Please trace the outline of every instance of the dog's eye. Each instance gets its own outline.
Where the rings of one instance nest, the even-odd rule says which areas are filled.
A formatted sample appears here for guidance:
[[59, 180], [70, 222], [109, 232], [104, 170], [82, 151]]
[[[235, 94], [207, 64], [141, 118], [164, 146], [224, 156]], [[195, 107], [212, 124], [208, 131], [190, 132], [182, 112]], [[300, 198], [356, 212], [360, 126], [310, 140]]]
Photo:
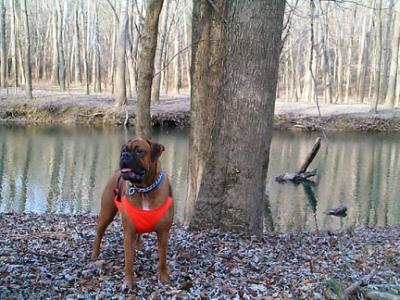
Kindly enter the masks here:
[[135, 152], [136, 154], [141, 156], [145, 154], [145, 150], [143, 149], [138, 148], [134, 150], [136, 151]]

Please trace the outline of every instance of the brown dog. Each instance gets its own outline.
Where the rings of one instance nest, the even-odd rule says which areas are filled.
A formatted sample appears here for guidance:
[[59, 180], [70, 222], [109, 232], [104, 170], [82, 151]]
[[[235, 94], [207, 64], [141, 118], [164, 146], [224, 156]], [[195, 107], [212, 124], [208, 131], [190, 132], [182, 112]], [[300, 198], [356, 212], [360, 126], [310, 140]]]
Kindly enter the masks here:
[[159, 269], [160, 281], [165, 284], [170, 282], [166, 260], [169, 231], [173, 221], [174, 209], [171, 188], [167, 175], [161, 169], [159, 158], [161, 154], [165, 149], [161, 144], [142, 139], [131, 139], [121, 148], [120, 170], [115, 171], [107, 183], [101, 198], [101, 208], [99, 216], [96, 237], [93, 244], [92, 259], [97, 259], [102, 237], [107, 227], [113, 220], [118, 210], [120, 209], [124, 233], [125, 271], [125, 284], [132, 289], [134, 278], [133, 271], [135, 240], [138, 247], [141, 233], [155, 231], [158, 237]]

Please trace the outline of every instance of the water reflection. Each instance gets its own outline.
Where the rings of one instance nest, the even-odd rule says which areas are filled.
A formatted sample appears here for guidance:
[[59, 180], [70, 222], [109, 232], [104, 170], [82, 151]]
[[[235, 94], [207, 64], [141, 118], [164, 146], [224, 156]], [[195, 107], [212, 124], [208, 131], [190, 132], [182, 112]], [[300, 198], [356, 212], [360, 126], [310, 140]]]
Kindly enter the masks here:
[[[273, 231], [331, 229], [343, 228], [353, 224], [365, 226], [381, 226], [400, 223], [400, 187], [397, 183], [400, 174], [399, 149], [399, 134], [331, 134], [327, 145], [324, 140], [320, 151], [310, 168], [318, 168], [318, 174], [313, 181], [302, 184], [278, 184], [273, 180], [273, 176], [297, 170], [310, 150], [316, 137], [315, 134], [286, 133], [274, 133], [272, 145], [267, 186], [268, 194], [263, 207], [265, 229]], [[0, 128], [0, 211], [54, 212], [59, 213], [98, 212], [100, 195], [105, 182], [118, 164], [120, 145], [134, 134], [120, 128], [4, 127]], [[166, 150], [162, 156], [162, 165], [170, 176], [173, 185], [176, 204], [176, 219], [181, 222], [184, 218], [184, 212], [186, 191], [188, 148], [188, 132], [184, 130], [154, 131], [154, 138], [165, 146]], [[323, 211], [343, 205], [349, 207], [346, 219], [323, 215]]]

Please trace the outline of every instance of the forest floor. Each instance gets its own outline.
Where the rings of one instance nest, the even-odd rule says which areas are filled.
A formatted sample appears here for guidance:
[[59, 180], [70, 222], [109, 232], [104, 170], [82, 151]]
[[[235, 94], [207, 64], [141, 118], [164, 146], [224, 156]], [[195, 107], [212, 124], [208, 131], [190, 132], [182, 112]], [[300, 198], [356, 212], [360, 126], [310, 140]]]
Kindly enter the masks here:
[[[29, 101], [25, 100], [23, 92], [18, 90], [16, 95], [11, 87], [7, 94], [3, 89], [0, 93], [0, 123], [34, 124], [41, 123], [64, 124], [113, 125], [123, 125], [126, 119], [126, 110], [129, 116], [128, 120], [130, 125], [134, 124], [136, 98], [129, 98], [126, 109], [115, 107], [114, 96], [108, 92], [88, 95], [81, 90], [71, 90], [64, 92], [52, 88], [35, 89], [33, 93], [34, 99]], [[312, 131], [324, 130], [371, 131], [400, 131], [400, 108], [389, 109], [382, 106], [378, 106], [378, 114], [369, 113], [369, 104], [363, 104], [320, 104], [321, 117], [319, 114], [316, 105], [302, 102], [294, 103], [278, 100], [276, 101], [274, 125], [277, 129], [288, 129]], [[151, 109], [153, 126], [189, 126], [190, 102], [189, 96], [187, 95], [165, 96], [161, 97], [160, 103], [152, 105]]]
[[143, 238], [144, 249], [136, 252], [135, 272], [137, 284], [133, 290], [122, 290], [124, 257], [121, 225], [119, 219], [112, 223], [106, 233], [98, 261], [90, 260], [91, 248], [95, 233], [96, 217], [92, 215], [64, 215], [4, 214], [0, 216], [0, 299], [7, 299], [260, 299], [400, 299], [400, 227], [380, 228], [352, 228], [339, 232], [321, 232], [265, 233], [261, 238], [249, 237], [213, 230], [201, 232], [190, 232], [180, 225], [174, 225], [170, 233], [168, 256], [172, 285], [161, 285], [157, 278], [157, 263], [158, 257], [155, 234], [146, 234]]

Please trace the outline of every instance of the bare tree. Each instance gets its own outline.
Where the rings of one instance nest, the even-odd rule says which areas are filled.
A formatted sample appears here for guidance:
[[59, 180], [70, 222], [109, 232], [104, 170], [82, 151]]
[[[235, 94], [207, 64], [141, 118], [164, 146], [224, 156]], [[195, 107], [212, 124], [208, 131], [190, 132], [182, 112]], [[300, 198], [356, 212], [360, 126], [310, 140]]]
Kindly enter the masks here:
[[395, 103], [396, 84], [398, 83], [397, 77], [398, 67], [398, 58], [400, 38], [400, 17], [399, 13], [395, 11], [394, 14], [394, 31], [391, 43], [391, 54], [392, 52], [391, 58], [389, 76], [389, 80], [387, 93], [386, 97], [385, 104], [390, 107], [394, 107]]
[[128, 19], [128, 0], [121, 0], [121, 6], [119, 22], [119, 26], [117, 38], [116, 57], [116, 106], [121, 106], [126, 104], [126, 91], [125, 68], [125, 54], [127, 37]]
[[0, 0], [0, 49], [1, 71], [1, 87], [3, 88], [7, 88], [7, 60], [6, 39], [5, 18], [5, 11], [4, 0]]
[[17, 50], [17, 43], [16, 22], [16, 17], [15, 0], [10, 0], [11, 14], [11, 20], [10, 25], [11, 23], [11, 41], [12, 63], [12, 67], [11, 67], [13, 74], [14, 78], [14, 82], [15, 92], [16, 93], [18, 85], [18, 60], [17, 55], [18, 57]]
[[80, 66], [81, 58], [80, 54], [81, 46], [80, 36], [79, 21], [79, 0], [77, 0], [74, 7], [74, 29], [73, 42], [75, 46], [74, 49], [74, 81], [76, 86], [82, 82], [81, 73], [81, 64]]
[[[223, 28], [218, 42], [223, 45], [223, 57], [222, 80], [212, 83], [220, 93], [216, 99], [215, 114], [212, 123], [208, 155], [201, 178], [197, 177], [197, 182], [200, 187], [195, 204], [194, 214], [189, 228], [200, 229], [217, 226], [226, 230], [242, 231], [253, 234], [262, 235], [262, 208], [265, 198], [266, 176], [268, 165], [272, 122], [275, 102], [285, 2], [280, 0], [263, 1], [259, 0], [234, 0], [226, 1], [213, 1], [215, 10], [219, 13], [219, 21], [211, 25]], [[198, 26], [200, 31], [205, 27], [206, 23], [198, 24], [193, 12], [193, 27]], [[210, 5], [209, 1], [200, 1], [203, 6]], [[210, 57], [211, 63], [222, 57]], [[216, 80], [206, 76], [202, 81]], [[192, 81], [192, 89], [196, 89], [196, 81]], [[207, 97], [214, 96], [202, 91]]]
[[162, 22], [161, 23], [159, 34], [155, 56], [154, 69], [155, 74], [153, 79], [151, 101], [154, 103], [159, 103], [160, 92], [161, 82], [161, 68], [162, 56], [166, 40], [168, 20], [168, 13], [170, 0], [165, 0], [165, 4], [163, 8], [163, 12], [161, 18]]
[[157, 42], [157, 38], [159, 17], [163, 4], [163, 0], [147, 0], [146, 16], [143, 28], [143, 35], [140, 41], [139, 48], [138, 77], [137, 100], [136, 121], [135, 125], [136, 129], [136, 135], [144, 137], [150, 137], [151, 115], [150, 116], [151, 91], [153, 74], [155, 51]]
[[21, 0], [21, 7], [22, 13], [24, 20], [24, 26], [25, 54], [25, 97], [29, 100], [33, 98], [32, 95], [32, 89], [31, 68], [30, 37], [29, 30], [28, 13], [27, 11], [26, 0]]

